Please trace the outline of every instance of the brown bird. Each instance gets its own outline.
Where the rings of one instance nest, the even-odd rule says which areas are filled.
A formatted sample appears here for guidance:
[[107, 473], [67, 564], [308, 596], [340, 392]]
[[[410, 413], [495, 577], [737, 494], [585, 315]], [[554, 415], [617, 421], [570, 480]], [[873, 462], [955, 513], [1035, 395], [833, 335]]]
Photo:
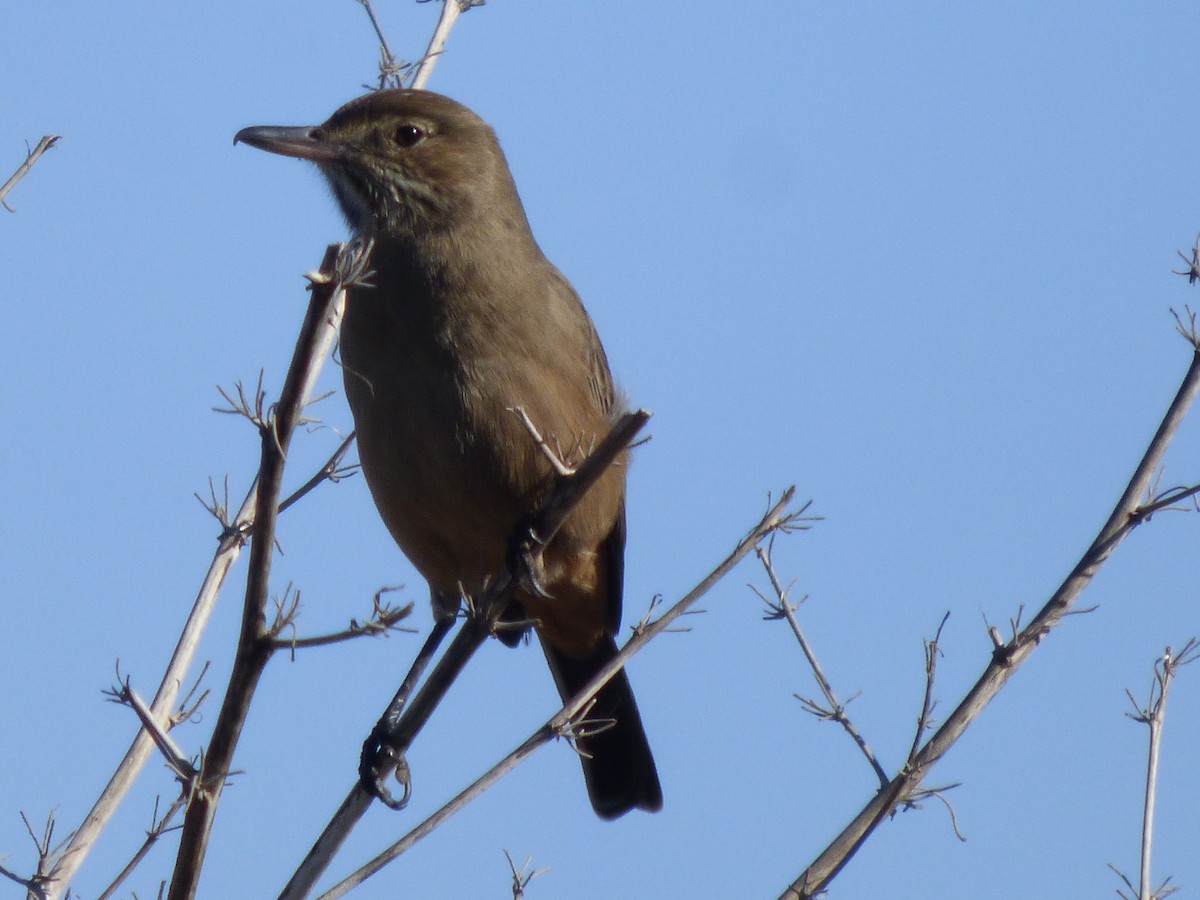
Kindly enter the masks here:
[[[623, 409], [595, 328], [572, 286], [540, 251], [494, 131], [464, 105], [432, 92], [400, 89], [371, 93], [340, 108], [321, 126], [244, 128], [234, 139], [261, 149], [314, 162], [326, 177], [353, 232], [373, 241], [370, 284], [350, 290], [340, 340], [345, 388], [356, 425], [362, 469], [382, 518], [402, 550], [429, 583], [437, 616], [457, 610], [461, 594], [475, 592], [505, 567], [514, 528], [544, 504], [555, 481], [552, 466], [533, 441], [519, 409], [562, 456], [576, 459], [606, 433]], [[586, 495], [545, 550], [538, 590], [520, 590], [504, 616], [510, 623], [532, 618], [561, 697], [569, 698], [615, 655], [622, 604], [626, 457], [621, 457]], [[589, 717], [612, 718], [614, 727], [577, 741], [592, 806], [602, 818], [616, 818], [634, 808], [657, 811], [663, 803], [657, 772], [628, 679], [622, 670], [603, 688]], [[519, 633], [509, 632], [500, 638], [515, 644]]]

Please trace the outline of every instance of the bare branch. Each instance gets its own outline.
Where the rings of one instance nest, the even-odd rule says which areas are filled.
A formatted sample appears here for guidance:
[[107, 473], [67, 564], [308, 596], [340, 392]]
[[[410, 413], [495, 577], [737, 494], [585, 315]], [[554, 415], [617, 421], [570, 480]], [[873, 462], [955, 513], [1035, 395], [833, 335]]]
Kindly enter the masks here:
[[13, 872], [0, 864], [0, 875], [25, 888], [28, 893], [36, 900], [44, 900], [47, 896], [44, 886], [44, 880], [36, 876], [28, 879], [22, 877]]
[[337, 483], [356, 473], [359, 468], [357, 464], [343, 467], [341, 464], [355, 438], [355, 433], [353, 432], [345, 438], [331, 457], [313, 476], [279, 505], [279, 513], [284, 512], [322, 483], [326, 481]]
[[132, 688], [128, 676], [121, 678], [118, 663], [117, 675], [118, 685], [103, 691], [110, 701], [130, 707], [138, 717], [144, 729], [149, 733], [165, 759], [168, 766], [180, 781], [189, 786], [199, 774], [191, 761], [168, 734], [168, 730], [174, 723], [169, 720], [164, 728], [142, 699]]
[[808, 899], [823, 891], [881, 821], [918, 787], [929, 770], [937, 763], [1053, 628], [1059, 624], [1110, 554], [1145, 517], [1140, 502], [1160, 467], [1164, 453], [1200, 388], [1200, 351], [1194, 353], [1188, 370], [1153, 439], [1106, 523], [1069, 575], [1033, 619], [1012, 641], [995, 649], [991, 661], [974, 686], [900, 774], [864, 806], [860, 813], [781, 895], [786, 900]]
[[30, 171], [32, 167], [45, 152], [56, 144], [62, 138], [57, 135], [46, 135], [41, 138], [33, 149], [27, 151], [26, 159], [21, 163], [13, 174], [0, 188], [0, 204], [10, 212], [14, 211], [6, 203], [6, 197], [21, 179]]
[[189, 795], [186, 789], [171, 805], [160, 819], [158, 815], [158, 799], [156, 799], [150, 827], [147, 831], [145, 840], [128, 863], [96, 900], [109, 900], [142, 861], [163, 835], [178, 828], [170, 824], [186, 803]]
[[276, 636], [272, 640], [276, 649], [287, 649], [292, 650], [329, 645], [361, 637], [385, 635], [393, 631], [416, 633], [416, 629], [399, 627], [397, 623], [407, 618], [413, 612], [413, 604], [409, 603], [398, 607], [382, 602], [382, 594], [393, 589], [384, 588], [374, 594], [372, 615], [362, 623], [352, 618], [347, 629], [338, 632], [307, 638], [280, 639]]
[[[182, 631], [181, 635], [150, 708], [155, 720], [169, 723], [179, 690], [185, 679], [225, 578], [240, 554], [243, 544], [241, 530], [253, 521], [253, 505], [257, 490], [256, 485], [251, 490], [223, 534]], [[155, 745], [148, 731], [140, 729], [107, 785], [73, 836], [70, 845], [53, 870], [54, 881], [48, 896], [57, 899], [68, 886], [148, 759]]]
[[401, 63], [394, 54], [391, 49], [370, 0], [357, 0], [363, 7], [370, 21], [380, 45], [380, 72], [378, 89], [382, 90], [388, 87], [401, 87], [404, 73], [411, 68], [411, 64]]
[[[803, 598], [794, 606], [789, 600], [789, 588], [784, 587], [775, 571], [771, 555], [773, 539], [757, 547], [756, 553], [767, 575], [774, 594], [774, 600], [769, 600], [756, 588], [750, 587], [766, 604], [766, 620], [785, 620], [791, 629], [824, 697], [823, 704], [797, 694], [806, 711], [822, 720], [835, 722], [842, 726], [872, 767], [882, 787], [888, 785], [889, 777], [872, 750], [845, 712], [852, 697], [843, 704], [834, 691], [799, 624], [795, 611], [807, 598]], [[803, 514], [809, 508], [807, 503], [798, 513]], [[819, 517], [812, 517], [805, 521], [820, 521]]]
[[371, 245], [352, 241], [348, 246], [333, 245], [328, 248], [320, 271], [309, 276], [313, 293], [271, 423], [263, 435], [254, 522], [256, 535], [251, 543], [249, 573], [237, 654], [226, 694], [201, 771], [201, 790], [195, 791], [188, 805], [169, 896], [174, 900], [194, 897], [215, 813], [257, 682], [274, 649], [266, 628], [265, 609], [280, 489], [287, 450], [334, 334], [343, 307], [345, 287], [358, 282], [364, 276]]
[[1174, 487], [1155, 496], [1137, 509], [1132, 515], [1136, 516], [1140, 522], [1148, 521], [1155, 512], [1167, 510], [1182, 511], [1194, 511], [1195, 507], [1177, 506], [1181, 501], [1194, 498], [1200, 493], [1200, 485]]
[[7, 869], [0, 867], [0, 873], [26, 888], [28, 893], [39, 900], [45, 900], [49, 895], [48, 890], [55, 886], [54, 870], [63, 856], [71, 852], [69, 846], [64, 850], [71, 840], [72, 834], [57, 846], [52, 843], [56, 822], [56, 813], [52, 810], [48, 815], [40, 838], [35, 832], [28, 819], [22, 811], [20, 815], [37, 853], [37, 865], [34, 875], [27, 879], [18, 876]]
[[[472, 8], [485, 5], [486, 0], [442, 0], [443, 6], [440, 17], [427, 49], [414, 74], [411, 87], [424, 89], [429, 80], [438, 57], [444, 50], [450, 34], [460, 14]], [[419, 0], [420, 3], [428, 0]]]
[[[249, 490], [237, 512], [224, 527], [219, 544], [198, 592], [177, 644], [150, 708], [159, 722], [168, 720], [180, 688], [184, 682], [224, 581], [240, 555], [244, 540], [244, 532], [253, 525], [259, 485], [255, 483]], [[154, 743], [147, 732], [139, 730], [121, 762], [82, 823], [73, 833], [68, 847], [59, 857], [50, 881], [49, 900], [57, 900], [70, 883], [153, 751]], [[310, 397], [324, 360], [332, 348], [344, 310], [345, 294], [338, 290], [322, 325], [315, 365], [310, 368], [302, 393], [304, 398]]]
[[1156, 900], [1175, 892], [1178, 888], [1169, 886], [1169, 877], [1156, 889], [1151, 889], [1151, 864], [1154, 821], [1162, 731], [1165, 723], [1166, 703], [1170, 687], [1179, 668], [1200, 658], [1200, 644], [1194, 636], [1188, 640], [1178, 654], [1173, 654], [1171, 647], [1167, 647], [1162, 656], [1154, 663], [1154, 674], [1146, 707], [1139, 706], [1127, 688], [1126, 692], [1136, 712], [1125, 714], [1133, 720], [1149, 727], [1149, 740], [1143, 809], [1142, 835], [1140, 853], [1139, 885], [1137, 889], [1124, 874], [1110, 864], [1110, 868], [1117, 873], [1140, 900]]
[[937, 661], [941, 654], [939, 646], [941, 635], [950, 615], [948, 610], [940, 622], [933, 639], [925, 642], [925, 671], [926, 675], [922, 706], [910, 751], [907, 757], [906, 765], [912, 765], [915, 761], [918, 749], [926, 731], [931, 726], [932, 712], [937, 703], [931, 699], [936, 672]]
[[[654, 617], [655, 612], [663, 602], [662, 595], [656, 594], [649, 603], [646, 611], [638, 622], [630, 626], [631, 633], [635, 636], [639, 635], [645, 631], [657, 621]], [[675, 633], [685, 633], [693, 630], [688, 626], [675, 626], [665, 630]], [[683, 614], [688, 616], [703, 615], [707, 610], [699, 609], [689, 609]], [[633, 446], [638, 446], [636, 442]]]

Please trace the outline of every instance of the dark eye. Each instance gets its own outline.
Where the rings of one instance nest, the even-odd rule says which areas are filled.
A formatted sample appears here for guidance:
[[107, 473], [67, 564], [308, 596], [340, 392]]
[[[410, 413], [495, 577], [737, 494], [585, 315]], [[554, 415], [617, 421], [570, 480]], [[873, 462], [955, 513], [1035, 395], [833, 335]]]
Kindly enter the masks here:
[[426, 133], [422, 128], [412, 124], [403, 124], [397, 128], [394, 136], [397, 144], [404, 148], [410, 148], [416, 145], [425, 137]]

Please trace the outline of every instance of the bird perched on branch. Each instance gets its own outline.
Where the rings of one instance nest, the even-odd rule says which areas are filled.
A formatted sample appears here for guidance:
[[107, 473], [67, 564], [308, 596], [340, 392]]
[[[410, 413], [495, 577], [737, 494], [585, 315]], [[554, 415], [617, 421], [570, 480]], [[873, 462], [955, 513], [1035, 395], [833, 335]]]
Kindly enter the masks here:
[[[370, 283], [350, 289], [340, 340], [345, 386], [355, 423], [362, 468], [381, 517], [405, 554], [429, 583], [437, 616], [453, 614], [463, 593], [476, 592], [507, 565], [510, 535], [547, 500], [556, 476], [546, 448], [576, 460], [607, 432], [622, 409], [597, 332], [573, 288], [542, 253], [532, 233], [503, 153], [492, 129], [465, 106], [433, 92], [399, 89], [373, 93], [346, 104], [319, 127], [258, 127], [241, 130], [234, 141], [314, 162], [324, 174], [353, 232], [373, 241]], [[625, 455], [589, 491], [545, 550], [536, 582], [519, 589], [504, 619], [533, 622], [562, 698], [574, 695], [614, 656], [621, 612], [625, 534]], [[658, 811], [663, 803], [657, 772], [628, 679], [622, 670], [600, 692], [589, 719], [612, 719], [613, 727], [577, 739], [591, 803], [600, 817], [615, 818], [635, 808]], [[543, 436], [543, 447], [532, 438], [530, 424]], [[520, 631], [498, 635], [513, 644]]]

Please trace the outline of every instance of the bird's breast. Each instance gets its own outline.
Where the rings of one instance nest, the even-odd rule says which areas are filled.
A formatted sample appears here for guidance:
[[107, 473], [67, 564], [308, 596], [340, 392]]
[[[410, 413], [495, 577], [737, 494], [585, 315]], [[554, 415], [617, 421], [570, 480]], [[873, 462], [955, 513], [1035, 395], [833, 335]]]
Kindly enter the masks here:
[[[377, 267], [372, 286], [351, 290], [340, 337], [345, 386], [357, 429], [360, 461], [376, 505], [397, 543], [435, 590], [444, 593], [473, 592], [502, 569], [515, 526], [545, 504], [556, 475], [526, 424], [532, 424], [550, 448], [567, 462], [578, 462], [609, 429], [609, 410], [595, 387], [597, 359], [604, 365], [591, 323], [573, 292], [557, 273], [542, 289], [512, 290], [513, 285], [440, 280], [426, 272], [399, 279], [385, 262]], [[562, 597], [542, 617], [549, 626], [550, 613], [568, 614], [568, 597], [607, 594], [606, 557], [600, 552], [622, 516], [625, 474], [622, 462], [609, 471], [581, 502], [546, 552], [547, 582]], [[608, 601], [590, 604], [587, 615], [571, 615], [589, 640], [605, 626]]]

